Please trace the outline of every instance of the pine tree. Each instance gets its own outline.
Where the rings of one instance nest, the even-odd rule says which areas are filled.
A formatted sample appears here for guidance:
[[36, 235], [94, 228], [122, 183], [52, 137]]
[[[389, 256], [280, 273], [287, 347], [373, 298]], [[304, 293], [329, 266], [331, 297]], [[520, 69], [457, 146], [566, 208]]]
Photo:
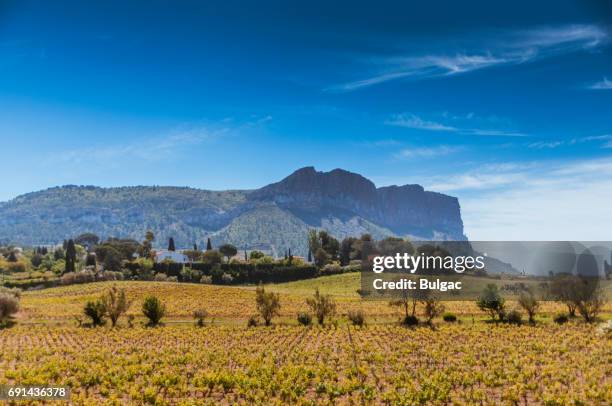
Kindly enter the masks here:
[[173, 238], [171, 236], [169, 240], [168, 250], [171, 251], [175, 251], [175, 243]]
[[207, 245], [206, 250], [208, 251], [212, 250], [212, 245], [211, 240], [209, 237], [207, 240]]

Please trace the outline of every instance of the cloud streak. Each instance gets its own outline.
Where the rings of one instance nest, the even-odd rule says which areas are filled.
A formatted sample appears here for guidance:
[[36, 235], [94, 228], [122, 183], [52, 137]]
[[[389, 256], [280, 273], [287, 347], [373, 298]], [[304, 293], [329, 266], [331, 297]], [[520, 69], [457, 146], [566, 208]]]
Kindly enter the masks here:
[[[392, 116], [389, 120], [385, 121], [386, 125], [394, 126], [419, 130], [455, 133], [463, 135], [489, 136], [510, 137], [525, 137], [527, 134], [515, 131], [499, 129], [461, 127], [444, 123], [437, 121], [426, 120], [412, 113], [404, 113]], [[474, 119], [473, 115], [467, 115], [469, 120]]]
[[439, 54], [399, 56], [388, 58], [373, 57], [370, 61], [379, 66], [383, 66], [383, 70], [375, 71], [368, 77], [334, 86], [327, 90], [348, 92], [396, 80], [410, 78], [416, 80], [438, 77], [453, 76], [484, 69], [506, 65], [518, 65], [558, 55], [595, 49], [608, 40], [608, 32], [595, 25], [570, 25], [558, 27], [547, 27], [507, 33], [491, 40], [472, 44], [469, 51], [446, 51]]
[[589, 89], [596, 90], [612, 90], [612, 80], [608, 80], [606, 76], [600, 81], [595, 83], [588, 87]]

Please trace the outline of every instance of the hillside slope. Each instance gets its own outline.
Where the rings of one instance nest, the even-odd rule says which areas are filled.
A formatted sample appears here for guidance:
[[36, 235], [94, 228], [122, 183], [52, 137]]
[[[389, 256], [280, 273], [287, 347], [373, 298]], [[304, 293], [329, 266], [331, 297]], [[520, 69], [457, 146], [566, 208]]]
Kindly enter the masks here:
[[317, 172], [313, 167], [305, 167], [280, 181], [257, 190], [212, 191], [181, 187], [138, 186], [134, 187], [104, 188], [89, 186], [63, 186], [23, 195], [0, 205], [0, 241], [27, 245], [53, 244], [85, 232], [93, 232], [104, 238], [111, 236], [141, 240], [147, 230], [152, 230], [156, 236], [156, 246], [163, 247], [169, 237], [173, 237], [179, 247], [191, 247], [193, 243], [202, 244], [211, 236], [215, 245], [228, 242], [242, 249], [260, 248], [281, 254], [290, 247], [295, 254], [306, 255], [306, 233], [309, 228], [324, 228], [339, 238], [370, 232], [376, 239], [391, 235], [410, 236], [421, 239], [465, 240], [458, 199], [425, 190], [419, 185], [394, 186], [378, 188], [363, 176], [339, 169], [328, 172]]

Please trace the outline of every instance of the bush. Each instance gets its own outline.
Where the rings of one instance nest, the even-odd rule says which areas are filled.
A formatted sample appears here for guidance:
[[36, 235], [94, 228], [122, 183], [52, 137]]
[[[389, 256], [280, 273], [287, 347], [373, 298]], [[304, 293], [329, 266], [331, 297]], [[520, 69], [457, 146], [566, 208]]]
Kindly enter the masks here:
[[234, 280], [233, 276], [227, 273], [223, 273], [221, 277], [221, 282], [224, 284], [228, 285], [232, 284], [233, 280]]
[[359, 326], [363, 326], [365, 323], [365, 317], [363, 311], [359, 310], [355, 311], [349, 311], [347, 315], [348, 319], [352, 322], [353, 325]]
[[105, 322], [104, 317], [106, 310], [104, 304], [100, 299], [95, 301], [89, 301], [85, 304], [84, 311], [85, 316], [90, 318], [94, 327], [103, 325]]
[[120, 290], [113, 286], [101, 299], [105, 312], [110, 319], [113, 327], [115, 326], [120, 316], [126, 312], [129, 308], [132, 302], [127, 300], [124, 288]]
[[518, 304], [528, 313], [528, 317], [530, 324], [535, 322], [534, 318], [537, 311], [539, 307], [539, 303], [535, 297], [532, 292], [522, 292], [519, 297]]
[[160, 323], [161, 320], [165, 314], [166, 307], [157, 297], [153, 296], [147, 296], [144, 301], [142, 307], [142, 311], [144, 315], [149, 321], [148, 326], [154, 326]]
[[78, 284], [87, 283], [95, 282], [96, 278], [95, 272], [88, 270], [77, 272], [70, 272], [65, 274], [61, 276], [60, 283], [64, 285]]
[[558, 324], [561, 325], [566, 323], [569, 319], [568, 315], [562, 313], [554, 316], [553, 321]]
[[336, 306], [335, 302], [330, 295], [321, 295], [317, 287], [314, 297], [306, 299], [307, 305], [311, 308], [315, 315], [320, 325], [324, 325], [325, 318], [333, 316], [335, 314]]
[[343, 273], [343, 269], [340, 265], [339, 263], [335, 262], [334, 263], [330, 263], [324, 266], [321, 270], [321, 275], [332, 275], [339, 274]]
[[255, 327], [258, 325], [258, 321], [257, 316], [250, 316], [247, 322], [247, 326], [250, 327]]
[[154, 277], [154, 281], [162, 281], [160, 282], [166, 281], [168, 280], [168, 276], [164, 273], [156, 273]]
[[480, 309], [488, 312], [492, 320], [495, 320], [496, 314], [500, 321], [504, 319], [505, 300], [499, 293], [497, 285], [493, 284], [488, 284], [481, 294], [476, 303]]
[[309, 313], [301, 312], [297, 314], [297, 319], [300, 324], [306, 326], [310, 325], [312, 321], [312, 318], [310, 314]]
[[124, 276], [122, 272], [108, 271], [104, 271], [106, 272], [102, 272], [95, 274], [95, 280], [98, 281], [112, 281], [123, 280]]
[[203, 275], [200, 280], [200, 283], [205, 284], [212, 284], [213, 282], [212, 276], [207, 275]]
[[407, 326], [415, 326], [419, 324], [419, 320], [416, 316], [412, 315], [406, 315], [401, 323]]
[[272, 292], [265, 292], [264, 288], [261, 285], [256, 288], [256, 307], [258, 311], [264, 320], [266, 326], [269, 326], [273, 317], [279, 314], [280, 306], [279, 294]]
[[19, 308], [19, 294], [7, 293], [13, 290], [11, 290], [0, 288], [0, 323], [6, 323], [12, 316], [18, 312]]
[[506, 316], [506, 321], [511, 324], [521, 324], [522, 322], [522, 316], [520, 312], [516, 310], [511, 310]]
[[198, 309], [193, 312], [193, 316], [196, 321], [196, 325], [199, 327], [203, 327], [204, 325], [205, 318], [208, 316], [208, 312], [204, 309]]
[[455, 314], [449, 312], [442, 314], [442, 317], [445, 322], [456, 322], [457, 320], [457, 318]]
[[435, 296], [431, 296], [421, 301], [424, 305], [424, 312], [426, 319], [426, 321], [429, 325], [433, 319], [441, 314], [444, 310], [444, 306]]

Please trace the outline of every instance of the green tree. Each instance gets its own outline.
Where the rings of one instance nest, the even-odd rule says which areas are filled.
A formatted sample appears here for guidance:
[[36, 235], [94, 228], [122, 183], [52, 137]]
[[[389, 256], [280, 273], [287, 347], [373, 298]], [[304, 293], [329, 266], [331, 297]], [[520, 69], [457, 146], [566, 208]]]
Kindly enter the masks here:
[[325, 319], [334, 315], [336, 310], [336, 303], [330, 295], [321, 295], [317, 287], [313, 298], [307, 298], [306, 303], [311, 309], [315, 315], [320, 325], [324, 325]]
[[266, 326], [269, 326], [273, 317], [278, 315], [280, 310], [280, 299], [278, 293], [270, 292], [266, 292], [263, 287], [264, 286], [259, 285], [256, 290], [256, 306], [258, 311], [264, 320]]
[[74, 241], [75, 243], [84, 247], [86, 247], [87, 251], [89, 251], [96, 245], [100, 242], [100, 239], [96, 234], [92, 233], [84, 233], [76, 237]]
[[218, 250], [207, 250], [209, 251], [205, 251], [202, 255], [202, 262], [212, 265], [217, 265], [222, 263], [223, 256], [222, 255]]
[[115, 326], [119, 318], [122, 314], [126, 313], [132, 303], [127, 299], [124, 288], [120, 290], [113, 286], [100, 300], [104, 307], [106, 313], [111, 321], [112, 326]]
[[211, 239], [209, 238], [207, 238], [207, 243], [206, 250], [208, 251], [212, 250], [212, 246]]
[[175, 245], [174, 239], [171, 236], [169, 239], [168, 251], [174, 251], [176, 250]]
[[259, 259], [264, 257], [265, 255], [263, 252], [255, 250], [251, 251], [249, 256], [251, 260], [254, 260]]
[[230, 244], [224, 244], [219, 247], [219, 252], [220, 252], [227, 258], [227, 262], [229, 263], [229, 259], [237, 254], [237, 248], [234, 246]]
[[479, 297], [476, 302], [477, 306], [482, 310], [488, 312], [492, 320], [496, 320], [495, 319], [497, 315], [499, 321], [503, 320], [505, 313], [505, 302], [504, 298], [500, 294], [498, 288], [496, 284], [488, 284], [483, 291]]
[[534, 295], [531, 291], [523, 291], [520, 295], [518, 300], [518, 304], [527, 312], [528, 316], [529, 322], [533, 324], [535, 322], [534, 318], [536, 313], [540, 306], [538, 301]]
[[71, 238], [67, 243], [66, 249], [65, 262], [65, 272], [67, 273], [71, 272], [75, 272], [76, 268], [76, 249], [74, 241]]
[[165, 314], [166, 308], [164, 304], [155, 296], [147, 296], [144, 301], [142, 307], [142, 311], [144, 316], [149, 320], [148, 325], [150, 326], [154, 326], [160, 323], [161, 320]]
[[92, 324], [94, 327], [103, 325], [105, 321], [104, 322], [104, 317], [106, 310], [102, 301], [98, 299], [99, 300], [93, 301], [88, 301], [84, 308], [84, 314], [92, 320]]
[[145, 235], [145, 239], [142, 243], [140, 249], [140, 255], [145, 258], [146, 258], [150, 257], [152, 250], [153, 245], [152, 245], [155, 238], [153, 232], [149, 230], [150, 231], [147, 231]]

